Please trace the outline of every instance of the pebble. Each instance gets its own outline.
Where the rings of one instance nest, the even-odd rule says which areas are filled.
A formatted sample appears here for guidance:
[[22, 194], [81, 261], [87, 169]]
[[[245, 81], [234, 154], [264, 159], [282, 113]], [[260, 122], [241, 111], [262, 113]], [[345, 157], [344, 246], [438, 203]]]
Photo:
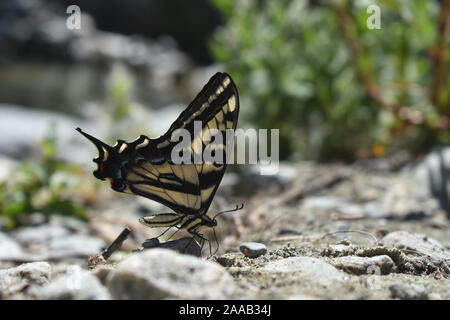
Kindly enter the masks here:
[[242, 253], [247, 257], [252, 258], [256, 258], [260, 256], [265, 254], [267, 252], [267, 248], [264, 244], [255, 242], [243, 242], [245, 243], [241, 243], [239, 248]]
[[370, 257], [346, 256], [341, 257], [333, 259], [332, 265], [339, 269], [346, 271], [352, 274], [360, 275], [365, 274], [372, 274], [383, 275], [391, 273], [395, 265], [393, 261], [389, 256], [385, 255], [378, 256]]
[[391, 293], [391, 297], [395, 299], [396, 298], [402, 300], [428, 300], [429, 296], [425, 288], [420, 285], [399, 283], [399, 284], [390, 285], [389, 289]]

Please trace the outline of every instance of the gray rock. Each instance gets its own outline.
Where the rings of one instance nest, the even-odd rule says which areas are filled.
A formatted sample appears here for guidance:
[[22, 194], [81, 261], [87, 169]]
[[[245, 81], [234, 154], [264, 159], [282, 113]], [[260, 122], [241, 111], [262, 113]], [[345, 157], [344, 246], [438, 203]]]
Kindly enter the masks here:
[[0, 271], [0, 295], [7, 297], [16, 293], [20, 292], [33, 285], [38, 285], [40, 286], [48, 283], [51, 277], [52, 270], [50, 265], [46, 262], [36, 262], [32, 263], [23, 264], [17, 267], [1, 270]]
[[71, 234], [71, 235], [59, 238], [54, 238], [49, 241], [47, 249], [50, 257], [54, 258], [65, 257], [82, 257], [94, 255], [100, 253], [106, 244], [104, 241], [98, 238], [80, 234]]
[[24, 262], [61, 259], [64, 258], [83, 258], [100, 253], [106, 244], [103, 240], [81, 233], [71, 233], [65, 228], [56, 224], [47, 224], [39, 226], [27, 227], [19, 230], [13, 233], [13, 237], [26, 247], [29, 252], [25, 252], [19, 244], [11, 238], [5, 235], [0, 233], [0, 260], [9, 261], [17, 261]]
[[449, 196], [450, 192], [450, 181], [449, 177], [450, 165], [450, 147], [441, 148], [432, 152], [420, 163], [416, 167], [413, 172], [414, 183], [413, 184], [416, 189], [421, 190], [422, 194], [433, 196], [437, 199], [441, 208], [449, 212], [450, 208], [450, 200]]
[[398, 284], [390, 285], [389, 289], [391, 293], [391, 297], [395, 299], [408, 300], [428, 300], [429, 296], [426, 290], [423, 286], [419, 285], [411, 284], [402, 284]]
[[247, 257], [252, 258], [256, 258], [266, 253], [267, 252], [267, 248], [264, 244], [255, 242], [245, 242], [241, 244], [239, 248], [242, 253]]
[[110, 299], [110, 295], [107, 289], [103, 286], [98, 278], [89, 271], [83, 269], [78, 266], [74, 265], [68, 267], [66, 272], [47, 285], [36, 289], [32, 291], [32, 295], [38, 299], [53, 300], [103, 300]]
[[306, 209], [315, 210], [333, 210], [340, 206], [345, 206], [349, 202], [345, 199], [340, 197], [332, 196], [312, 196], [307, 198], [303, 200], [303, 205]]
[[40, 225], [21, 228], [13, 233], [13, 237], [18, 240], [21, 244], [29, 249], [34, 253], [26, 257], [31, 258], [40, 258], [44, 260], [53, 259], [57, 259], [67, 257], [84, 257], [96, 254], [100, 252], [106, 244], [103, 240], [88, 235], [83, 232], [72, 233], [70, 230], [59, 223], [48, 223]]
[[55, 128], [55, 132], [58, 137], [58, 157], [74, 162], [82, 162], [85, 158], [90, 156], [90, 150], [71, 143], [69, 142], [75, 139], [81, 143], [83, 137], [77, 137], [74, 127], [81, 126], [87, 130], [94, 126], [87, 123], [83, 120], [72, 118], [68, 116], [48, 111], [39, 111], [27, 109], [16, 105], [8, 105], [0, 104], [0, 153], [8, 155], [20, 159], [27, 155], [34, 154], [39, 154], [39, 149], [36, 142], [47, 135], [49, 127], [53, 124], [58, 124]]
[[410, 176], [412, 174], [407, 172], [408, 176], [402, 176], [389, 186], [389, 188], [379, 201], [380, 205], [380, 217], [393, 217], [397, 219], [414, 219], [432, 216], [438, 208], [438, 204], [436, 200], [423, 193], [417, 184], [413, 180]]
[[303, 203], [303, 207], [307, 210], [311, 210], [321, 212], [326, 212], [333, 211], [333, 213], [340, 214], [348, 216], [359, 216], [364, 213], [364, 209], [361, 205], [353, 203], [347, 199], [342, 197], [332, 196], [313, 196], [304, 199]]
[[385, 255], [381, 255], [379, 256], [369, 257], [347, 256], [336, 258], [332, 261], [332, 265], [339, 269], [355, 274], [359, 275], [366, 274], [387, 274], [391, 273], [395, 265], [393, 261], [389, 256]]
[[348, 277], [345, 273], [337, 269], [333, 266], [317, 258], [311, 257], [292, 257], [284, 259], [270, 262], [261, 269], [270, 272], [279, 272], [283, 273], [290, 272], [295, 272], [298, 277], [303, 279], [306, 281], [311, 282], [324, 287], [330, 287], [346, 281]]
[[118, 264], [116, 270], [110, 272], [106, 279], [106, 284], [114, 299], [159, 299], [168, 298], [191, 299], [226, 299], [231, 297], [235, 291], [235, 285], [232, 278], [220, 265], [194, 257], [177, 253], [171, 250], [157, 248], [137, 253], [126, 259]]
[[388, 234], [382, 239], [383, 244], [387, 246], [405, 249], [410, 249], [422, 254], [430, 256], [432, 258], [439, 260], [446, 259], [450, 259], [450, 251], [443, 246], [437, 241], [424, 235], [415, 233], [411, 233], [406, 231], [396, 231]]
[[42, 225], [26, 227], [18, 229], [12, 233], [13, 237], [19, 242], [23, 245], [27, 246], [34, 245], [41, 245], [46, 243], [53, 239], [63, 238], [69, 235], [70, 231], [61, 225], [59, 224], [42, 224]]
[[19, 244], [12, 238], [3, 233], [0, 233], [0, 261], [5, 260], [19, 260], [24, 257], [24, 252]]

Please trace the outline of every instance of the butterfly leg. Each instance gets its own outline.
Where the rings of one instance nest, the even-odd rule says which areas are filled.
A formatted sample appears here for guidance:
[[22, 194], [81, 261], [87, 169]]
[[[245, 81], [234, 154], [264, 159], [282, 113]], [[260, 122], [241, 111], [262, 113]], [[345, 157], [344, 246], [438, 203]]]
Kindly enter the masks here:
[[210, 254], [208, 258], [208, 259], [212, 256], [212, 252], [211, 241], [203, 236], [203, 235], [199, 233], [194, 230], [189, 230], [187, 231], [193, 235], [192, 240], [196, 238], [194, 237], [198, 237], [201, 241], [200, 246], [201, 246], [200, 251], [200, 253], [203, 249], [205, 242], [209, 242], [208, 243]]
[[155, 238], [158, 238], [165, 234], [169, 230], [173, 227], [177, 227], [178, 230], [169, 237], [169, 239], [173, 237], [175, 233], [179, 231], [178, 224], [182, 221], [182, 216], [178, 214], [172, 213], [158, 213], [160, 214], [155, 214], [145, 217], [140, 217], [139, 222], [147, 226], [152, 228], [161, 227], [169, 227]]

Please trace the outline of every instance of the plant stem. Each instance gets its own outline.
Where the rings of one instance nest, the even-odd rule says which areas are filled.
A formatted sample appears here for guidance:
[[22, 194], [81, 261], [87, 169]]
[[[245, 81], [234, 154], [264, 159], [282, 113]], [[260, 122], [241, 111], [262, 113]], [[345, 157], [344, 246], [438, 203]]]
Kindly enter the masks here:
[[[361, 62], [363, 55], [363, 47], [359, 41], [356, 33], [352, 25], [351, 19], [348, 14], [349, 8], [329, 1], [329, 5], [336, 18], [337, 25], [341, 32], [345, 43], [350, 53], [351, 59], [355, 66], [356, 73], [362, 84], [363, 90], [368, 98], [386, 110], [396, 115], [401, 121], [407, 125], [424, 125], [433, 130], [441, 130], [445, 131], [450, 129], [450, 121], [448, 117], [442, 114], [437, 122], [428, 122], [423, 112], [415, 109], [392, 102], [387, 101], [383, 96], [373, 76], [373, 72], [372, 68], [363, 66]], [[444, 0], [447, 4], [450, 0]]]
[[[446, 31], [450, 22], [450, 0], [440, 0], [440, 9], [436, 27], [436, 42], [431, 55], [431, 72], [433, 76], [430, 88], [430, 98], [433, 104], [439, 112], [450, 116], [450, 101], [449, 97], [444, 97], [443, 94], [443, 90], [445, 90], [445, 86], [448, 69], [448, 58], [449, 54], [447, 45], [446, 44]], [[445, 107], [445, 98], [449, 100], [449, 105]]]

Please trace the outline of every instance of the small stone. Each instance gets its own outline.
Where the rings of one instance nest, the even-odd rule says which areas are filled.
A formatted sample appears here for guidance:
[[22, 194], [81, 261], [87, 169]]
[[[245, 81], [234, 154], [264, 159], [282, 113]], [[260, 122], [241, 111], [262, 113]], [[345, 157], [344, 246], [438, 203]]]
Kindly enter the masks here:
[[110, 270], [105, 282], [114, 299], [163, 299], [167, 298], [184, 299], [227, 299], [232, 298], [236, 288], [232, 277], [219, 264], [188, 255], [180, 254], [172, 250], [155, 248], [137, 253], [120, 262], [115, 270]]
[[241, 244], [239, 248], [242, 253], [247, 257], [252, 258], [256, 258], [266, 253], [267, 252], [267, 248], [264, 244], [255, 242], [245, 242]]
[[335, 258], [332, 263], [336, 268], [358, 275], [367, 274], [372, 274], [383, 275], [391, 273], [393, 268], [395, 265], [393, 261], [389, 256], [385, 255], [381, 255], [379, 256], [369, 257], [347, 256]]
[[410, 285], [404, 284], [394, 284], [389, 287], [389, 289], [391, 293], [392, 298], [397, 298], [401, 300], [428, 300], [429, 296], [424, 287], [420, 285], [408, 284]]

